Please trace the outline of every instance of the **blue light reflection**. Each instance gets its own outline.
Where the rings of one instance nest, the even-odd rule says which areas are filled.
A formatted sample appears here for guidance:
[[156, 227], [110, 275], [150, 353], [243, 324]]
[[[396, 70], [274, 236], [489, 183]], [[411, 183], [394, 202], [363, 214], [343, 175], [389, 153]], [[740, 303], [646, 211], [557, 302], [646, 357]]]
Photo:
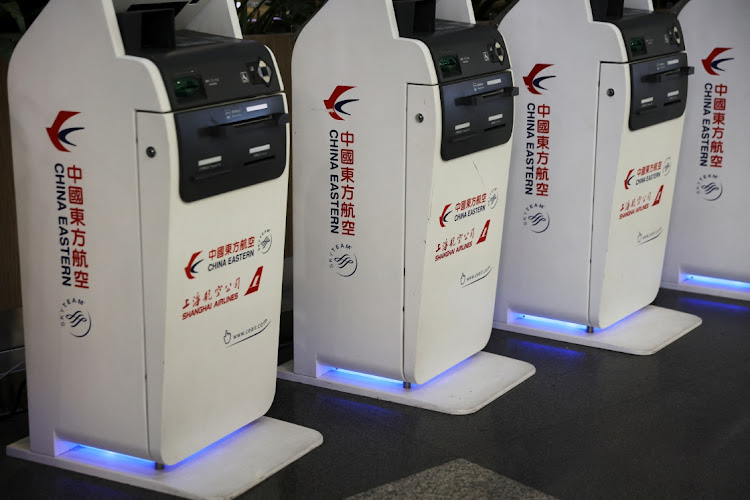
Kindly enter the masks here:
[[721, 288], [734, 291], [750, 292], [750, 283], [738, 281], [695, 275], [686, 275], [685, 278], [684, 283], [688, 284], [692, 281], [699, 285], [710, 286], [716, 288]]
[[690, 297], [680, 297], [678, 302], [687, 304], [692, 306], [705, 307], [717, 309], [722, 309], [728, 311], [746, 313], [750, 312], [750, 306], [746, 306], [735, 304], [724, 303], [720, 302], [702, 299]]
[[564, 329], [583, 330], [585, 331], [588, 328], [584, 325], [558, 320], [524, 314], [520, 314], [518, 318], [526, 322], [537, 323], [541, 323], [549, 325], [553, 325]]
[[[84, 445], [79, 445], [74, 449], [77, 454], [82, 454], [87, 461], [93, 462], [102, 467], [115, 470], [130, 471], [134, 469], [144, 469], [153, 470], [155, 462], [152, 460], [144, 459], [107, 450]], [[166, 466], [167, 470], [172, 467], [177, 467], [189, 461], [196, 460], [201, 456], [212, 452], [223, 444], [247, 430], [256, 423], [254, 422], [233, 432], [182, 460], [175, 464]]]
[[342, 374], [349, 375], [356, 378], [365, 378], [373, 380], [387, 382], [391, 384], [395, 384], [402, 385], [403, 381], [388, 378], [355, 371], [338, 368], [334, 368], [338, 373]]
[[539, 354], [562, 356], [571, 359], [579, 359], [585, 357], [586, 353], [565, 348], [546, 345], [533, 342], [515, 339], [507, 339], [508, 346], [512, 346], [522, 352], [527, 351]]

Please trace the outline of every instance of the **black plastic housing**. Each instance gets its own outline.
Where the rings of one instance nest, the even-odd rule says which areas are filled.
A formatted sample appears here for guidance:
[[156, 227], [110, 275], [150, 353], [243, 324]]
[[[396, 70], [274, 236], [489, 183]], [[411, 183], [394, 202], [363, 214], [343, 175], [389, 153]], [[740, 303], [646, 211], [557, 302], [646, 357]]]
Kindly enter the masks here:
[[[442, 133], [441, 158], [447, 161], [479, 151], [507, 143], [512, 135], [514, 111], [513, 99], [519, 92], [514, 85], [505, 43], [501, 35], [491, 27], [434, 19], [434, 1], [431, 5], [424, 0], [418, 0], [408, 4], [425, 5], [421, 15], [433, 17], [434, 25], [410, 18], [404, 21], [409, 31], [400, 31], [400, 36], [423, 41], [430, 51], [440, 87], [442, 107]], [[427, 32], [418, 31], [419, 26], [429, 28]]]
[[678, 118], [685, 112], [688, 92], [688, 77], [693, 73], [693, 69], [688, 65], [687, 56], [684, 52], [666, 57], [631, 64], [632, 89], [631, 94], [631, 108], [629, 122], [629, 128], [634, 131], [663, 122]]
[[286, 127], [288, 116], [284, 110], [283, 96], [275, 95], [241, 102], [182, 112], [175, 114], [180, 162], [180, 194], [183, 201], [190, 202], [277, 178], [283, 174], [286, 164]]

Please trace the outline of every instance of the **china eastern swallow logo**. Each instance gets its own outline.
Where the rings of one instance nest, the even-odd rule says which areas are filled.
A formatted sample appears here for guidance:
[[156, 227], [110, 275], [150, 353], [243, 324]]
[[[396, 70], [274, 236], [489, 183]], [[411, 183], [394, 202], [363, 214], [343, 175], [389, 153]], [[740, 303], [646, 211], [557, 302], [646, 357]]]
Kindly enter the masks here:
[[541, 72], [554, 65], [550, 64], [536, 64], [528, 76], [523, 77], [524, 82], [531, 93], [536, 95], [540, 95], [543, 93], [538, 90], [549, 90], [541, 85], [542, 82], [548, 79], [557, 77], [553, 75], [547, 76], [538, 76]]
[[625, 190], [629, 190], [631, 184], [636, 175], [632, 174], [635, 172], [635, 169], [631, 169], [626, 177], [625, 184]]
[[729, 58], [717, 59], [720, 55], [732, 49], [730, 48], [715, 48], [707, 58], [702, 60], [703, 65], [705, 69], [710, 75], [717, 76], [720, 74], [716, 71], [726, 71], [719, 65], [725, 62], [733, 60], [735, 58]]
[[443, 211], [440, 217], [440, 226], [442, 227], [446, 227], [446, 223], [448, 222], [448, 217], [452, 211], [451, 209], [449, 212], [449, 208], [453, 205], [449, 204], [445, 206]]
[[50, 139], [55, 148], [63, 152], [70, 152], [65, 145], [72, 146], [77, 146], [68, 139], [68, 137], [71, 133], [85, 129], [82, 127], [74, 127], [62, 129], [63, 125], [71, 118], [81, 113], [78, 112], [65, 111], [60, 111], [51, 127], [46, 129]]
[[193, 254], [188, 264], [185, 268], [185, 273], [188, 279], [195, 279], [194, 275], [198, 273], [196, 268], [203, 260], [203, 259], [196, 261], [202, 252], [200, 251]]
[[359, 99], [349, 99], [339, 100], [345, 93], [357, 87], [351, 86], [337, 86], [329, 98], [323, 101], [331, 117], [342, 122], [344, 119], [339, 113], [350, 116], [350, 114], [343, 110], [344, 106], [350, 103], [359, 101]]

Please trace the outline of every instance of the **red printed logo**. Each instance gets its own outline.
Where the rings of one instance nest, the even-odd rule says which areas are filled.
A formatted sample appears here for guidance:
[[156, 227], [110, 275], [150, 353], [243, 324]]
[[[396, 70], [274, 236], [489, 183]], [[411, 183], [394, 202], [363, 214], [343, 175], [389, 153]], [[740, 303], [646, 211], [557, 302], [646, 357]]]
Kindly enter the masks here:
[[197, 274], [196, 266], [204, 260], [202, 259], [196, 262], [196, 260], [202, 252], [200, 251], [193, 254], [188, 264], [185, 268], [185, 273], [188, 279], [195, 279], [194, 274]]
[[659, 205], [661, 200], [662, 195], [663, 193], [664, 185], [662, 185], [659, 190], [656, 197], [654, 203], [651, 205], [654, 206]]
[[358, 101], [358, 99], [339, 100], [345, 93], [357, 87], [351, 86], [337, 86], [329, 98], [323, 101], [331, 117], [342, 122], [344, 119], [339, 113], [349, 116], [351, 115], [342, 109], [344, 106], [350, 103]]
[[453, 211], [448, 211], [452, 204], [447, 204], [449, 205], [446, 205], [441, 215], [440, 220], [440, 226], [442, 227], [446, 227], [447, 219], [451, 212]]
[[263, 266], [260, 266], [257, 270], [246, 293], [244, 295], [246, 296], [250, 294], [254, 293], [258, 291], [260, 286], [263, 270]]
[[735, 58], [729, 58], [717, 59], [720, 55], [732, 49], [730, 48], [715, 48], [707, 58], [702, 60], [703, 65], [705, 69], [710, 75], [717, 76], [720, 74], [716, 71], [726, 71], [720, 67], [721, 63], [733, 60]]
[[487, 220], [487, 221], [482, 231], [479, 239], [476, 244], [479, 244], [487, 240], [488, 232], [490, 225], [491, 220]]
[[62, 152], [70, 152], [65, 146], [64, 144], [75, 147], [76, 145], [68, 140], [68, 134], [85, 129], [82, 127], [74, 127], [62, 129], [63, 125], [71, 118], [81, 113], [78, 112], [64, 111], [60, 111], [51, 127], [46, 129], [50, 139], [55, 148]]
[[523, 77], [524, 82], [531, 93], [536, 95], [540, 95], [543, 93], [538, 90], [548, 90], [540, 84], [547, 79], [555, 78], [555, 75], [538, 77], [539, 74], [546, 69], [552, 66], [552, 64], [536, 64], [528, 76]]

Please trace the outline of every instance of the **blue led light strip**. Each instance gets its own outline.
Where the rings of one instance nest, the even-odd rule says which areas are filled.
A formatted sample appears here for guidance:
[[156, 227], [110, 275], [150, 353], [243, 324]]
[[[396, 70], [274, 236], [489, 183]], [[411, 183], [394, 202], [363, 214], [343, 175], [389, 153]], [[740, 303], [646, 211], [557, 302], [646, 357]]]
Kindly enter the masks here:
[[526, 322], [532, 322], [541, 323], [558, 326], [559, 327], [568, 329], [583, 330], [585, 331], [588, 328], [584, 325], [547, 318], [534, 316], [525, 314], [520, 314], [518, 318]]
[[686, 275], [685, 278], [686, 283], [690, 281], [696, 282], [696, 283], [737, 290], [750, 291], [750, 283], [710, 277], [697, 275]]
[[367, 378], [375, 380], [384, 381], [394, 383], [401, 385], [403, 381], [388, 378], [369, 374], [365, 373], [348, 370], [345, 369], [335, 368], [336, 371], [344, 374]]

